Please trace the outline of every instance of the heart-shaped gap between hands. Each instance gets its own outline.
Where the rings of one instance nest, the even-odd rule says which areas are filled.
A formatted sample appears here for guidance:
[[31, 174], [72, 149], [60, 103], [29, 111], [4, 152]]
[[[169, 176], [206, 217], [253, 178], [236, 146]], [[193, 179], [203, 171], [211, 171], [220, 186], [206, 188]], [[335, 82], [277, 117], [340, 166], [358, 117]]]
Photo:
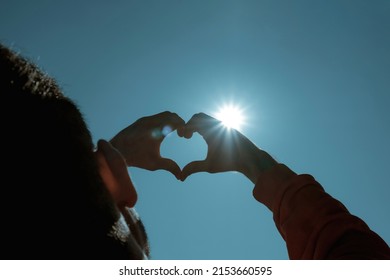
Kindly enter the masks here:
[[181, 170], [188, 164], [193, 161], [204, 160], [207, 154], [207, 144], [202, 137], [198, 133], [194, 133], [190, 139], [187, 139], [183, 137], [179, 137], [175, 131], [174, 131], [165, 137], [160, 147], [160, 154], [162, 157], [170, 159], [176, 162], [181, 169]]

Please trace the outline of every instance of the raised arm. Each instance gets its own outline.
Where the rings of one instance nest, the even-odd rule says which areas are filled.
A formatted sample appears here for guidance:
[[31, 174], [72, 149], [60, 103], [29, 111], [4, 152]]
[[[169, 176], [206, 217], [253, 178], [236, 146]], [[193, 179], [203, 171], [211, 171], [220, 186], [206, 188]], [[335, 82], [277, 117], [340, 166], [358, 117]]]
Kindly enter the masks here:
[[189, 122], [183, 127], [178, 129], [179, 136], [190, 138], [194, 132], [199, 133], [205, 140], [208, 145], [208, 152], [205, 160], [192, 162], [183, 168], [182, 181], [188, 176], [197, 172], [208, 172], [212, 173], [228, 171], [237, 171], [242, 173], [255, 184], [253, 191], [255, 199], [267, 206], [273, 213], [275, 224], [286, 243], [290, 259], [390, 259], [390, 249], [384, 240], [369, 228], [363, 220], [351, 214], [343, 204], [325, 192], [323, 188], [311, 175], [305, 174], [298, 175], [286, 166], [277, 162], [267, 153], [259, 148], [239, 132], [233, 129], [225, 129], [219, 121], [205, 114], [201, 113], [193, 116]]

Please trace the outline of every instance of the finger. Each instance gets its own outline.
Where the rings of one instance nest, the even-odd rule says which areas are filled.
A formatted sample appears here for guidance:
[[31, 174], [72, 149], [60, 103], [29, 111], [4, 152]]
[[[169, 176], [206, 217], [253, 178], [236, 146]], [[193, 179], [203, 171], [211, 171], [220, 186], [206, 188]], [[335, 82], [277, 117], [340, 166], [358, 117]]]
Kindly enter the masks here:
[[188, 122], [183, 126], [179, 128], [177, 132], [178, 134], [178, 136], [183, 137], [188, 139], [192, 137], [193, 133], [198, 131], [200, 122], [203, 118], [207, 118], [207, 115], [203, 113], [197, 113], [199, 114], [194, 114]]
[[161, 158], [157, 163], [159, 167], [159, 169], [163, 169], [168, 171], [172, 173], [178, 180], [180, 179], [181, 171], [180, 167], [178, 166], [176, 162], [170, 159], [165, 158]]
[[203, 136], [204, 136], [211, 133], [220, 128], [221, 128], [221, 122], [218, 120], [204, 113], [199, 113], [194, 115], [193, 115], [191, 119], [185, 124], [186, 133], [190, 133], [197, 132]]
[[195, 161], [191, 162], [184, 167], [182, 171], [180, 176], [180, 180], [183, 181], [189, 176], [195, 173], [202, 172], [206, 172], [208, 166], [206, 161], [202, 160], [203, 161]]
[[167, 113], [167, 124], [171, 126], [172, 128], [172, 130], [176, 130], [176, 129], [185, 125], [185, 121], [178, 115], [176, 113], [168, 112]]
[[177, 129], [177, 133], [179, 137], [183, 137], [187, 139], [190, 139], [192, 136], [194, 131], [190, 128], [185, 126], [183, 126]]
[[173, 113], [169, 111], [166, 111], [146, 118], [150, 121], [149, 122], [148, 126], [152, 128], [152, 135], [155, 139], [159, 139], [161, 141], [169, 134], [175, 130], [179, 128], [184, 126], [185, 122], [182, 118], [175, 113]]
[[184, 137], [184, 136], [186, 129], [185, 125], [178, 127], [177, 130], [177, 135], [180, 137]]
[[166, 111], [162, 112], [153, 116], [158, 122], [161, 127], [169, 126], [170, 127], [172, 131], [177, 129], [179, 127], [184, 126], [185, 122], [178, 114], [169, 111]]

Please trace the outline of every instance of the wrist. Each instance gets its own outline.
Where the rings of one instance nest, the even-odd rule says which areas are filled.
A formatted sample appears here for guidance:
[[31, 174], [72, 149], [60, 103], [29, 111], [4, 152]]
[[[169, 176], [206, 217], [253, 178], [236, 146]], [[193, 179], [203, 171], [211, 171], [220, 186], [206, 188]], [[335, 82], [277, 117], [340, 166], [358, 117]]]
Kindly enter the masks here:
[[261, 174], [270, 169], [278, 164], [278, 162], [274, 159], [266, 152], [262, 150], [259, 149], [259, 150], [254, 153], [253, 152], [253, 157], [248, 161], [242, 173], [252, 182], [256, 184], [257, 180]]

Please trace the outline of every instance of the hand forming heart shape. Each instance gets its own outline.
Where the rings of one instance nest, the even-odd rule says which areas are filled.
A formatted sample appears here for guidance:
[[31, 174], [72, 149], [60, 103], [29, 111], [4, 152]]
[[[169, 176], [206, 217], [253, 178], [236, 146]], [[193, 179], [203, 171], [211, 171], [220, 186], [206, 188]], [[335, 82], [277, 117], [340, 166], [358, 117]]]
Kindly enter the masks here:
[[[128, 166], [133, 166], [151, 170], [163, 169], [168, 171], [175, 175], [177, 179], [184, 181], [189, 175], [199, 172], [207, 172], [212, 173], [228, 171], [238, 171], [244, 173], [247, 167], [245, 163], [255, 160], [258, 149], [255, 145], [239, 132], [233, 129], [227, 129], [222, 126], [221, 122], [203, 113], [195, 114], [187, 123], [175, 113], [166, 111], [155, 115], [144, 117], [139, 119], [131, 125], [121, 131], [110, 141], [113, 146], [121, 152], [125, 159]], [[167, 135], [171, 133], [176, 130], [179, 137], [190, 139], [194, 132], [198, 132], [203, 138], [207, 145], [207, 154], [204, 160], [193, 161], [187, 164], [182, 170], [174, 160], [162, 157], [160, 153], [161, 144]]]
[[198, 134], [194, 134], [191, 139], [187, 139], [183, 137], [179, 137], [176, 132], [168, 134], [163, 141], [160, 148], [160, 155], [164, 158], [173, 159], [171, 160], [175, 161], [181, 170], [189, 163], [193, 161], [202, 160], [206, 159], [207, 149], [207, 144], [202, 137]]

